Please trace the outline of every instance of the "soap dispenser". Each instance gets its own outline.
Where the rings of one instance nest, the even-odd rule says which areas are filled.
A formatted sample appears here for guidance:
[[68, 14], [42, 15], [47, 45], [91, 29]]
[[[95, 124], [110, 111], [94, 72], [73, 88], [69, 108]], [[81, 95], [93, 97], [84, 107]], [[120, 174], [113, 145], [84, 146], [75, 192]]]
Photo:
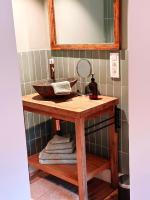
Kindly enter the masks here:
[[89, 98], [93, 100], [97, 100], [98, 98], [98, 94], [97, 83], [95, 81], [94, 74], [92, 74], [91, 82], [89, 83], [89, 87], [90, 91]]

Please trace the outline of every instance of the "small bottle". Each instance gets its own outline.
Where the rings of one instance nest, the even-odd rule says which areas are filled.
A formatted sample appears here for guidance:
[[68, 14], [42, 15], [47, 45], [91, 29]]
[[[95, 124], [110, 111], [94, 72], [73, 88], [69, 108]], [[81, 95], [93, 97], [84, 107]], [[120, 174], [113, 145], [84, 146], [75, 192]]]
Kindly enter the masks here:
[[96, 83], [94, 78], [94, 74], [92, 74], [91, 83], [89, 83], [89, 87], [90, 91], [89, 98], [93, 100], [97, 100], [98, 98], [98, 94], [97, 83]]
[[55, 83], [55, 71], [54, 64], [54, 60], [55, 59], [51, 58], [49, 60], [50, 73], [50, 77]]

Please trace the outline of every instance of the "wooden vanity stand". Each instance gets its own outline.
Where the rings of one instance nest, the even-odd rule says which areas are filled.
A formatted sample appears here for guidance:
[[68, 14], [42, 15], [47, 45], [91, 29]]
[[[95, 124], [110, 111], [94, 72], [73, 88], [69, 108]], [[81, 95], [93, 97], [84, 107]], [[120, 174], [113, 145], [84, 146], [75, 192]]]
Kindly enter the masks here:
[[[73, 122], [75, 123], [76, 144], [77, 158], [77, 165], [64, 164], [66, 165], [43, 165], [38, 162], [38, 154], [29, 157], [29, 163], [30, 165], [47, 173], [51, 174], [64, 180], [77, 186], [79, 191], [79, 200], [88, 200], [87, 182], [94, 177], [99, 174], [104, 170], [109, 169], [111, 170], [111, 183], [113, 188], [117, 188], [118, 184], [118, 139], [117, 134], [115, 131], [115, 124], [114, 120], [115, 112], [115, 107], [118, 103], [118, 99], [114, 97], [103, 96], [99, 96], [99, 100], [91, 100], [86, 96], [78, 96], [66, 99], [54, 100], [46, 100], [41, 97], [36, 93], [29, 95], [23, 97], [23, 107], [25, 111], [33, 112], [44, 115], [50, 116], [55, 119], [58, 119]], [[85, 121], [92, 118], [97, 117], [105, 113], [109, 114], [111, 124], [109, 126], [109, 137], [110, 159], [108, 160], [99, 157], [91, 154], [86, 154], [85, 141]]]

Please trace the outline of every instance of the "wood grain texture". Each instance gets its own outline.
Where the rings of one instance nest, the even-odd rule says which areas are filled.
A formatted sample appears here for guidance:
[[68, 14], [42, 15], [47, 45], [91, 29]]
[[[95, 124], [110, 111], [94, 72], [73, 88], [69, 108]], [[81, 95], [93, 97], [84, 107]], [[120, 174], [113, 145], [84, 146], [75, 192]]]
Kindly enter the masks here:
[[116, 48], [120, 49], [120, 44], [121, 46], [120, 41], [121, 43], [120, 36], [120, 31], [121, 33], [120, 29], [121, 25], [120, 21], [121, 22], [120, 7], [120, 0], [114, 0], [113, 9], [114, 7], [114, 44], [118, 47]]
[[54, 5], [54, 1], [52, 0], [48, 0], [48, 9], [49, 23], [49, 27], [50, 39], [51, 39], [50, 43], [51, 47], [54, 46], [55, 46], [56, 42], [56, 35], [55, 20], [55, 14]]
[[110, 43], [94, 44], [63, 44], [65, 45], [59, 44], [57, 43], [56, 32], [55, 17], [54, 0], [49, 0], [48, 8], [49, 12], [49, 20], [50, 26], [49, 24], [50, 30], [51, 46], [52, 50], [119, 50], [120, 46], [120, 0], [114, 0], [113, 8], [114, 12], [114, 43]]
[[[118, 200], [117, 195], [118, 197], [118, 191], [113, 189], [110, 184], [96, 178], [94, 178], [88, 182], [88, 200]], [[72, 191], [76, 193], [78, 192], [78, 187], [64, 181], [52, 176], [42, 172], [40, 172], [35, 176], [34, 176], [30, 182], [32, 183], [36, 183], [39, 179], [43, 180], [45, 179], [51, 183], [51, 182], [55, 184], [63, 187], [68, 189], [68, 192]]]
[[46, 100], [41, 97], [36, 93], [34, 94], [28, 95], [23, 97], [23, 105], [24, 109], [29, 111], [32, 112], [36, 112], [40, 114], [43, 114], [54, 117], [56, 119], [61, 119], [75, 122], [76, 119], [83, 118], [87, 118], [96, 113], [98, 114], [102, 111], [110, 109], [110, 107], [114, 106], [118, 104], [118, 98], [105, 96], [99, 96], [99, 100], [90, 100], [88, 96], [79, 96], [70, 98], [65, 100], [65, 99]]
[[34, 155], [29, 158], [29, 164], [32, 166], [45, 172], [53, 175], [71, 183], [79, 187], [79, 194], [80, 200], [88, 200], [87, 189], [87, 181], [88, 181], [101, 172], [106, 169], [111, 169], [111, 175], [112, 185], [115, 189], [118, 185], [118, 145], [117, 147], [118, 141], [117, 134], [115, 131], [115, 127], [114, 123], [109, 129], [110, 147], [110, 160], [105, 160], [98, 157], [90, 154], [86, 155], [85, 146], [85, 129], [84, 124], [86, 119], [97, 116], [104, 112], [108, 112], [110, 116], [114, 116], [114, 111], [115, 107], [118, 103], [118, 98], [105, 96], [99, 96], [99, 100], [91, 100], [86, 96], [77, 96], [66, 99], [58, 99], [48, 100], [44, 99], [36, 93], [29, 95], [23, 97], [23, 104], [24, 110], [50, 116], [56, 119], [60, 119], [75, 122], [76, 138], [77, 160], [77, 165], [43, 165], [39, 163], [38, 155]]
[[[38, 154], [37, 154], [30, 156], [28, 159], [29, 164], [37, 169], [41, 170], [49, 174], [51, 174], [62, 179], [75, 185], [78, 186], [77, 166], [77, 165], [66, 164], [62, 165], [43, 165], [39, 163]], [[99, 157], [91, 154], [87, 154], [86, 162], [87, 164], [87, 179], [88, 181], [92, 179], [93, 177], [97, 175], [104, 170], [110, 168], [110, 163], [109, 161]]]
[[118, 190], [114, 190], [111, 194], [107, 196], [104, 200], [118, 200]]
[[86, 157], [85, 140], [85, 131], [84, 133], [85, 128], [84, 123], [84, 119], [80, 118], [82, 119], [77, 119], [75, 123], [76, 140], [76, 144], [77, 160], [77, 167], [78, 177], [79, 195], [79, 199], [82, 200], [86, 200], [88, 199], [87, 184], [87, 176], [86, 161]]
[[118, 200], [117, 195], [113, 189], [112, 188], [110, 184], [100, 180], [96, 178], [92, 179], [92, 180], [88, 182], [88, 200]]
[[[118, 181], [119, 183], [118, 176], [118, 134], [115, 130], [115, 124], [112, 124], [109, 128], [109, 140], [110, 156], [110, 162], [111, 176], [111, 180], [112, 186], [113, 188], [117, 188], [118, 186]], [[115, 114], [115, 110], [109, 112], [109, 116], [111, 116]]]

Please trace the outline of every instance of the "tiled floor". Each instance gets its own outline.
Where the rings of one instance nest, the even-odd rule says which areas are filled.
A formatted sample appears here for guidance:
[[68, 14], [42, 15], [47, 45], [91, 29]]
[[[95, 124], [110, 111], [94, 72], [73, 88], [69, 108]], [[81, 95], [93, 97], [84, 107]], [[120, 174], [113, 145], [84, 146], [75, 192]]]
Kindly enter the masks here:
[[77, 200], [79, 199], [77, 194], [70, 191], [64, 188], [59, 184], [60, 185], [57, 185], [53, 182], [43, 177], [38, 177], [37, 175], [31, 182], [31, 200]]
[[[45, 174], [46, 173], [41, 172], [34, 176], [31, 180], [31, 200], [79, 200], [77, 187], [53, 176]], [[93, 189], [91, 191], [90, 187], [88, 187], [89, 191], [89, 199], [92, 200], [118, 200], [117, 195], [117, 190], [113, 191], [108, 184], [104, 186], [103, 184], [99, 179], [95, 179], [92, 183], [89, 182], [88, 186], [91, 185]], [[97, 187], [99, 188], [96, 195], [95, 194], [95, 189], [93, 188], [98, 188], [93, 185], [99, 186]], [[107, 191], [108, 189], [108, 193], [102, 193]], [[100, 188], [100, 192], [99, 190]]]

